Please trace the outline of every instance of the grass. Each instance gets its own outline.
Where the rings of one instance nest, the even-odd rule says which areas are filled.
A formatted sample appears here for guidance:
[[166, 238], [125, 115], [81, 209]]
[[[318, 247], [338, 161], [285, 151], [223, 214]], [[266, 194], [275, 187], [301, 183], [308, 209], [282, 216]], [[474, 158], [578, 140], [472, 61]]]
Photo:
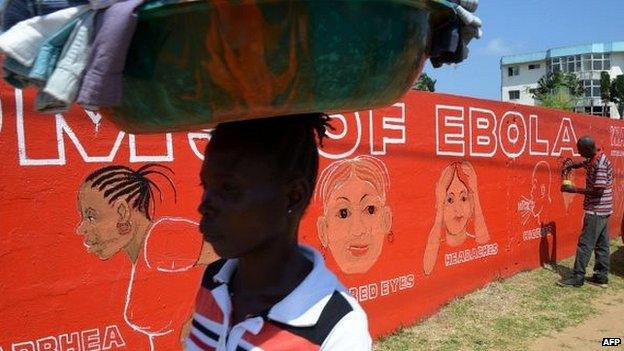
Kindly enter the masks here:
[[[577, 325], [597, 312], [592, 305], [592, 301], [601, 296], [618, 291], [624, 291], [624, 249], [620, 238], [611, 241], [611, 267], [609, 287], [606, 289], [586, 284], [583, 288], [563, 288], [556, 286], [555, 282], [570, 273], [574, 258], [559, 262], [553, 270], [541, 269], [520, 273], [508, 279], [493, 282], [481, 289], [463, 297], [453, 300], [436, 315], [414, 326], [401, 329], [394, 334], [376, 342], [374, 346], [375, 351], [434, 350], [446, 351], [461, 350], [526, 350], [531, 342], [537, 337], [561, 330], [568, 326]], [[588, 275], [591, 271], [593, 260], [588, 267]], [[623, 303], [619, 298], [612, 303]]]

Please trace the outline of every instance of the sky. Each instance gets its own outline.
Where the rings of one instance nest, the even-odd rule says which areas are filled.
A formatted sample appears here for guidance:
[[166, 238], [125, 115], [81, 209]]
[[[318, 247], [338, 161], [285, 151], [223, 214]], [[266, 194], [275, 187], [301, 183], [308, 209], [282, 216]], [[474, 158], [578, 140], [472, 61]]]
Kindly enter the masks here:
[[472, 41], [469, 45], [470, 53], [467, 60], [457, 65], [448, 65], [435, 69], [427, 62], [424, 72], [436, 80], [436, 92], [440, 92], [496, 100], [500, 100], [500, 57], [506, 55], [543, 51], [556, 47], [588, 44], [596, 42], [624, 41], [624, 0], [479, 0], [479, 7], [476, 13], [482, 19], [484, 33], [481, 39]]

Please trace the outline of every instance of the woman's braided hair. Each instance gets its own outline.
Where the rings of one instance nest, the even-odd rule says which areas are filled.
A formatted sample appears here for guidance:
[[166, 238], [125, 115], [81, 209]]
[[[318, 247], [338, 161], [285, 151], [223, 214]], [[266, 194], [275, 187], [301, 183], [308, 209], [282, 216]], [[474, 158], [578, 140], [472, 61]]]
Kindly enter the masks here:
[[85, 183], [90, 183], [91, 187], [103, 193], [104, 198], [110, 203], [125, 196], [125, 199], [132, 208], [136, 209], [145, 215], [147, 219], [151, 220], [155, 205], [154, 196], [154, 189], [158, 192], [160, 201], [162, 202], [162, 192], [160, 188], [149, 176], [151, 175], [160, 176], [166, 180], [173, 190], [174, 194], [174, 202], [177, 197], [176, 190], [173, 181], [165, 172], [174, 174], [173, 170], [167, 166], [151, 163], [143, 166], [136, 170], [126, 166], [118, 165], [108, 166], [97, 170], [92, 173], [85, 179]]

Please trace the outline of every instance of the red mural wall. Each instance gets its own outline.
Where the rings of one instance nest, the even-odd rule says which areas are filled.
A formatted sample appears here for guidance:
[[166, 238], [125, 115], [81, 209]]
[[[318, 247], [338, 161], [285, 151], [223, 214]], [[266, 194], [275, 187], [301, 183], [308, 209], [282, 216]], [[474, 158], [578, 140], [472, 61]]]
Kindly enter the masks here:
[[[334, 130], [320, 152], [321, 164], [315, 196], [301, 226], [300, 240], [321, 250], [332, 268], [368, 313], [371, 331], [376, 337], [432, 314], [443, 304], [493, 280], [573, 255], [582, 219], [582, 197], [561, 194], [560, 164], [564, 158], [575, 156], [575, 139], [585, 134], [593, 135], [615, 165], [615, 212], [610, 221], [610, 234], [619, 235], [623, 209], [624, 123], [566, 112], [439, 94], [409, 92], [400, 102], [386, 108], [334, 115]], [[179, 335], [190, 312], [203, 267], [201, 238], [195, 224], [201, 191], [198, 176], [203, 150], [210, 137], [207, 131], [152, 135], [131, 135], [118, 130], [99, 114], [86, 112], [77, 107], [63, 115], [40, 115], [32, 112], [36, 92], [30, 90], [20, 91], [1, 85], [0, 148], [3, 158], [0, 167], [0, 350], [180, 350]], [[163, 195], [154, 204], [155, 215], [147, 219], [137, 258], [116, 249], [114, 239], [107, 239], [106, 223], [90, 232], [83, 227], [100, 219], [114, 227], [114, 218], [96, 219], [84, 209], [95, 202], [81, 187], [87, 175], [105, 166], [122, 165], [135, 169], [154, 163], [147, 169], [158, 170], [166, 176], [152, 174]], [[575, 184], [584, 185], [584, 172], [575, 173]]]

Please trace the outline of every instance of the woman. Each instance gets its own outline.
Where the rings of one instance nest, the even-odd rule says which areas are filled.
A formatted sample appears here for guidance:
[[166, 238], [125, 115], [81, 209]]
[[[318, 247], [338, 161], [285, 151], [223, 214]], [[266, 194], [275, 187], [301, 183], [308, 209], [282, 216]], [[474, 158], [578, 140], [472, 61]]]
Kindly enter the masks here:
[[382, 251], [384, 240], [393, 241], [393, 235], [391, 231], [392, 217], [391, 209], [387, 204], [387, 191], [389, 187], [389, 178], [387, 170], [383, 162], [373, 157], [364, 155], [351, 159], [342, 160], [332, 164], [322, 173], [317, 194], [321, 196], [323, 203], [323, 212], [317, 220], [318, 233], [323, 249], [329, 249], [341, 270], [345, 273], [350, 274], [367, 272], [374, 264]]
[[[473, 237], [478, 245], [488, 242], [490, 238], [484, 219], [478, 192], [476, 171], [468, 161], [452, 163], [444, 169], [436, 185], [436, 215], [434, 223], [429, 235], [423, 261], [425, 274], [429, 275], [435, 266], [441, 242], [445, 241], [448, 246], [455, 247], [462, 245], [469, 237]], [[474, 235], [467, 232], [470, 219], [474, 221]]]
[[200, 177], [205, 190], [199, 210], [202, 216], [200, 227], [205, 239], [223, 259], [209, 265], [206, 269], [197, 299], [191, 331], [186, 343], [187, 350], [248, 350], [253, 349], [274, 350], [371, 350], [371, 339], [368, 331], [366, 315], [356, 301], [325, 266], [322, 255], [313, 248], [298, 244], [298, 230], [300, 221], [309, 203], [316, 180], [318, 165], [317, 137], [322, 140], [328, 120], [327, 116], [320, 114], [305, 114], [220, 124], [216, 128], [207, 147]]
[[80, 187], [77, 204], [82, 217], [76, 232], [83, 237], [85, 247], [100, 259], [106, 260], [121, 252], [125, 253], [132, 265], [123, 318], [131, 328], [148, 336], [151, 350], [167, 350], [179, 344], [182, 329], [192, 313], [193, 293], [202, 271], [195, 266], [212, 262], [217, 259], [210, 245], [204, 245], [195, 222], [180, 218], [163, 218], [153, 221], [154, 191], [158, 192], [162, 200], [159, 185], [149, 177], [159, 176], [175, 189], [173, 183], [164, 171], [173, 172], [169, 168], [155, 164], [148, 164], [136, 170], [118, 165], [105, 167], [91, 173]]

